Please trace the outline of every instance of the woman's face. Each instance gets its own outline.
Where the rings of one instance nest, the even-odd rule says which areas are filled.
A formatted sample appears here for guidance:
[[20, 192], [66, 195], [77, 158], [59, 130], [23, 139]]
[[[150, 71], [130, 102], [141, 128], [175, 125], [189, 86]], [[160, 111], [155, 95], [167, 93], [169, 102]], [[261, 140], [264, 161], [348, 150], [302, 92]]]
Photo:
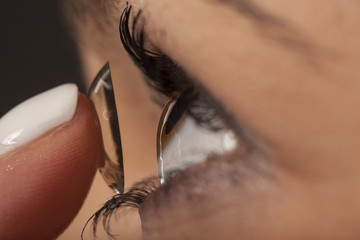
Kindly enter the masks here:
[[[357, 225], [360, 220], [360, 146], [360, 94], [360, 2], [356, 0], [311, 0], [297, 1], [275, 0], [161, 0], [128, 1], [136, 14], [141, 8], [147, 42], [145, 46], [165, 54], [177, 63], [216, 99], [225, 108], [231, 113], [234, 119], [254, 134], [252, 140], [258, 154], [234, 154], [219, 156], [204, 163], [192, 166], [166, 185], [153, 193], [140, 208], [144, 239], [306, 239], [360, 239], [360, 230]], [[156, 132], [161, 110], [150, 100], [151, 92], [142, 81], [141, 76], [123, 49], [118, 32], [119, 19], [125, 7], [126, 3], [109, 0], [104, 4], [94, 0], [78, 7], [85, 11], [78, 19], [74, 19], [86, 76], [89, 82], [105, 62], [109, 59], [115, 86], [124, 152], [125, 177], [128, 185], [156, 172]]]

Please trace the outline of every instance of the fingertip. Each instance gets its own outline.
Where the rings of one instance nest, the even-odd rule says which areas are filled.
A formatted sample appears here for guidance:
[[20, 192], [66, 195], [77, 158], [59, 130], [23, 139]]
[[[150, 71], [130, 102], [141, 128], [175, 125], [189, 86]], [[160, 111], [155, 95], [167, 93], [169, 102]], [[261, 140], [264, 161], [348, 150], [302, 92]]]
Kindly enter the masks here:
[[94, 109], [91, 102], [82, 94], [78, 94], [78, 101], [75, 113], [71, 120], [47, 132], [35, 140], [15, 150], [0, 157], [0, 180], [2, 191], [0, 198], [0, 235], [2, 239], [48, 239], [54, 238], [64, 230], [74, 217], [80, 208], [88, 192], [97, 168], [103, 165], [104, 153], [99, 123]]

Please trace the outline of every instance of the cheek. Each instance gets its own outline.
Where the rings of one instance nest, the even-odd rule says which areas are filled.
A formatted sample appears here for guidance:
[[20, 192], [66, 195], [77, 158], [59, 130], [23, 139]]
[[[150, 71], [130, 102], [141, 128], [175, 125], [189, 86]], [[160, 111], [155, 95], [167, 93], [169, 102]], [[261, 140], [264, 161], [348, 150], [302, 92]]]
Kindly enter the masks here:
[[[205, 198], [181, 200], [175, 201], [170, 197], [161, 204], [147, 200], [141, 209], [141, 215], [145, 240], [194, 239], [198, 240], [221, 239], [272, 239], [276, 240], [301, 239], [319, 239], [323, 240], [334, 239], [356, 239], [360, 234], [355, 225], [358, 221], [359, 211], [356, 207], [347, 205], [337, 196], [314, 190], [311, 185], [293, 178], [284, 176], [278, 173], [276, 180], [272, 178], [266, 179], [253, 175], [245, 176], [242, 184], [236, 187], [228, 187], [216, 189]], [[172, 202], [169, 206], [167, 202]]]
[[[188, 169], [187, 173], [190, 177], [180, 175], [178, 185], [176, 182], [163, 191], [156, 193], [147, 200], [141, 208], [141, 213], [144, 235], [144, 239], [226, 239], [253, 238], [256, 233], [259, 238], [265, 239], [267, 224], [273, 216], [272, 208], [277, 205], [278, 198], [282, 191], [273, 177], [268, 176], [262, 172], [239, 165], [244, 165], [241, 161], [233, 162], [226, 167], [227, 162], [222, 159], [213, 163], [210, 169], [208, 162], [206, 169], [198, 168]], [[196, 170], [201, 171], [200, 175]]]
[[[200, 202], [192, 204], [185, 204], [169, 210], [160, 217], [156, 214], [150, 215], [143, 215], [143, 229], [144, 239], [148, 240], [179, 239], [195, 239], [199, 240], [218, 239], [268, 239], [271, 234], [268, 230], [268, 223], [272, 221], [271, 204], [270, 197], [260, 193], [255, 194], [243, 193], [239, 196], [238, 194], [234, 194], [234, 190], [227, 189], [230, 191], [219, 192], [210, 202]], [[239, 193], [239, 189], [235, 191]]]

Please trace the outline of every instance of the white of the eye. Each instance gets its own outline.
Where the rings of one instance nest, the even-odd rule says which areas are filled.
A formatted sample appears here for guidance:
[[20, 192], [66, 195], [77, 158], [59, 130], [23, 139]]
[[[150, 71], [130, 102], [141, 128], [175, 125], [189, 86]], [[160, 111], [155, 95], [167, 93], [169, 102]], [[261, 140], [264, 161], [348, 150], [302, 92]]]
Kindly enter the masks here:
[[237, 146], [237, 140], [233, 131], [226, 129], [218, 131], [213, 131], [199, 126], [191, 116], [187, 116], [180, 127], [176, 128], [176, 132], [174, 136], [162, 150], [160, 157], [162, 160], [162, 169], [164, 173], [171, 172], [175, 170], [181, 170], [186, 168], [191, 165], [205, 161], [210, 155], [220, 155], [234, 150]]

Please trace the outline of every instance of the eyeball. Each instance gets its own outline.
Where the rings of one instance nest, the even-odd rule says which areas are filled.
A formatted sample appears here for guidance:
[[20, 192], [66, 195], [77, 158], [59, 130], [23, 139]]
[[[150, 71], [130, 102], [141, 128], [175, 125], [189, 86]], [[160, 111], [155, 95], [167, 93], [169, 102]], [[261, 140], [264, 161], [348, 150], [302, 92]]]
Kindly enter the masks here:
[[189, 104], [184, 101], [179, 101], [179, 98], [169, 100], [164, 109], [159, 123], [157, 139], [157, 155], [159, 179], [161, 185], [178, 173], [195, 164], [206, 161], [211, 156], [224, 154], [232, 151], [236, 149], [238, 142], [234, 131], [227, 127], [221, 118], [217, 116], [216, 121], [222, 125], [221, 129], [214, 130], [206, 127], [198, 122], [189, 111]]
[[113, 87], [109, 64], [107, 63], [100, 71], [92, 83], [88, 95], [88, 97], [94, 105], [99, 119], [105, 151], [105, 165], [100, 171], [104, 179], [109, 186], [111, 188], [117, 193], [123, 193], [124, 189], [124, 178], [123, 159], [121, 142], [120, 131], [118, 120]]

